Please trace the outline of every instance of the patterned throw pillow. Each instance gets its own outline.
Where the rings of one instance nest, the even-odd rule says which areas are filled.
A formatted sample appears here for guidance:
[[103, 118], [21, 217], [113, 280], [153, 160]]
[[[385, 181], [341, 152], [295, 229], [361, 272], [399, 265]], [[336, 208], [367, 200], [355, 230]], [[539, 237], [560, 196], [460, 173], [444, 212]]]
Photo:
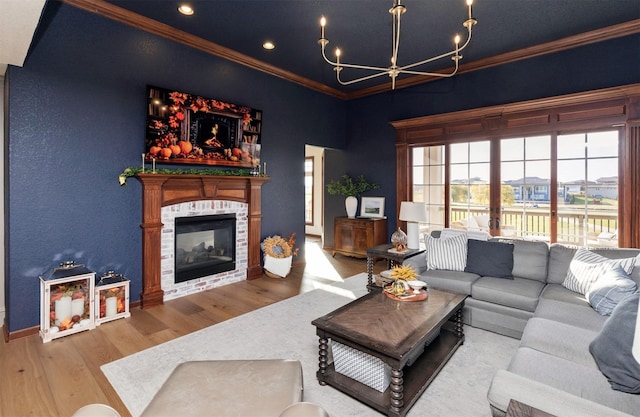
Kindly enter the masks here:
[[634, 267], [637, 258], [613, 259], [607, 258], [583, 248], [579, 248], [576, 252], [571, 262], [565, 279], [562, 285], [566, 288], [570, 290], [584, 295], [588, 292], [592, 284], [601, 276], [616, 266], [620, 265], [626, 274], [630, 275]]
[[595, 311], [602, 315], [610, 315], [618, 303], [626, 297], [634, 293], [637, 289], [637, 285], [618, 264], [596, 280], [591, 286], [589, 290], [585, 295], [588, 301]]
[[428, 234], [426, 238], [427, 258], [427, 266], [429, 270], [439, 269], [443, 270], [464, 271], [466, 265], [467, 253], [467, 239], [465, 235], [460, 235], [446, 239], [430, 237]]

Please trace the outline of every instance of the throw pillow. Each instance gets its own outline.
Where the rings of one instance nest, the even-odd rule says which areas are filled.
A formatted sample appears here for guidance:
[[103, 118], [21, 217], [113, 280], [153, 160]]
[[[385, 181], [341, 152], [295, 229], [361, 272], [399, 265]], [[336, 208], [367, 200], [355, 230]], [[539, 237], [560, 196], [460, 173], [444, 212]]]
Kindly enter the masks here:
[[429, 270], [440, 269], [458, 271], [463, 271], [466, 265], [467, 255], [467, 239], [465, 235], [460, 235], [446, 239], [427, 236], [426, 245], [426, 249], [428, 254], [427, 265]]
[[593, 283], [602, 275], [619, 264], [627, 274], [631, 274], [637, 258], [613, 259], [607, 258], [583, 248], [581, 248], [576, 251], [570, 264], [568, 272], [562, 285], [569, 290], [585, 295]]
[[487, 232], [479, 231], [473, 231], [454, 229], [449, 228], [445, 228], [441, 231], [440, 238], [449, 238], [457, 236], [462, 234], [468, 239], [473, 239], [487, 241], [491, 236]]
[[612, 311], [620, 301], [637, 290], [637, 285], [625, 272], [619, 264], [608, 271], [602, 276], [597, 279], [591, 286], [588, 292], [585, 294], [588, 301], [595, 311], [602, 315], [611, 315]]
[[633, 356], [632, 349], [638, 311], [638, 301], [640, 297], [640, 293], [636, 293], [627, 297], [616, 306], [610, 318], [608, 318], [599, 334], [589, 345], [589, 349], [600, 370], [609, 381], [612, 389], [628, 393], [640, 394], [640, 365]]
[[512, 273], [514, 262], [513, 257], [514, 245], [495, 241], [482, 241], [469, 239], [467, 243], [468, 247], [467, 259], [467, 263], [464, 271], [475, 273], [482, 276], [501, 278], [513, 279]]

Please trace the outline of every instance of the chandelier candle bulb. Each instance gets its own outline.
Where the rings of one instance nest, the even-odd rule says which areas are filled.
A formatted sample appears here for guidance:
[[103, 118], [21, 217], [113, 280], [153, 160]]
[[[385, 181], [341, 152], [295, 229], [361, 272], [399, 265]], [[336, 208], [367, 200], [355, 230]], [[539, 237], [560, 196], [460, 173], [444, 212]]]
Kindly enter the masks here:
[[472, 19], [472, 8], [473, 0], [467, 0], [468, 10], [468, 19]]
[[320, 20], [321, 30], [321, 39], [325, 39], [325, 33], [326, 19], [323, 15]]

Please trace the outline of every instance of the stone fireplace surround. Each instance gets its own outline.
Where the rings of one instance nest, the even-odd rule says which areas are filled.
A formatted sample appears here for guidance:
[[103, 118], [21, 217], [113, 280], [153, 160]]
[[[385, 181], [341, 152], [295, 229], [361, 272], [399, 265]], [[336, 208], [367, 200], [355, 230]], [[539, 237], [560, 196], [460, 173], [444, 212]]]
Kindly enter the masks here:
[[247, 279], [256, 279], [263, 275], [260, 260], [261, 220], [261, 187], [268, 177], [241, 176], [219, 176], [176, 174], [138, 174], [134, 176], [141, 182], [143, 194], [142, 215], [142, 243], [143, 249], [141, 307], [145, 308], [162, 304], [164, 300], [164, 291], [162, 287], [162, 208], [188, 202], [199, 202], [205, 200], [223, 201], [246, 203], [247, 250], [246, 275]]
[[[203, 200], [176, 204], [169, 206], [162, 207], [161, 214], [163, 224], [161, 242], [161, 287], [164, 292], [163, 300], [166, 301], [231, 283], [245, 280], [247, 276], [247, 261], [248, 245], [247, 234], [248, 230], [247, 223], [247, 214], [248, 204], [244, 203], [225, 200]], [[175, 218], [221, 214], [236, 214], [236, 240], [235, 244], [236, 258], [236, 269], [211, 275], [207, 275], [182, 282], [175, 283]]]

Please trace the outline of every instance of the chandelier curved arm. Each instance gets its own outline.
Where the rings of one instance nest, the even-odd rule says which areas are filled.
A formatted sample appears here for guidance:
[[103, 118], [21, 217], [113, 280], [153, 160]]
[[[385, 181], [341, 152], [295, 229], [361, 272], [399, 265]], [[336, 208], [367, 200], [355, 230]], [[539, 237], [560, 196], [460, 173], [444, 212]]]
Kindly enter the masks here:
[[340, 62], [334, 62], [327, 58], [324, 45], [323, 44], [322, 51], [322, 55], [325, 61], [329, 64], [337, 68], [348, 68], [368, 70], [379, 71], [386, 71], [389, 69], [384, 67], [379, 67], [359, 65], [351, 64]]
[[447, 78], [454, 76], [457, 72], [459, 68], [459, 59], [454, 59], [455, 63], [453, 70], [449, 73], [442, 73], [440, 72], [436, 73], [432, 72], [414, 71], [411, 70], [399, 69], [399, 73], [413, 75], [431, 76]]
[[342, 68], [338, 66], [336, 73], [336, 77], [338, 82], [342, 85], [348, 85], [363, 81], [369, 80], [375, 78], [385, 75], [387, 75], [392, 76], [390, 70], [388, 69], [382, 69], [382, 71], [378, 73], [363, 77], [347, 81], [342, 81], [340, 77], [340, 72]]
[[449, 52], [443, 54], [414, 63], [403, 66], [398, 68], [401, 72], [405, 72], [406, 69], [412, 68], [436, 61], [440, 59], [444, 58], [448, 56], [452, 56], [452, 58], [456, 63], [456, 69], [458, 66], [458, 62], [462, 57], [461, 55], [458, 59], [454, 58], [463, 50], [468, 46], [471, 40], [472, 34], [471, 27], [469, 27], [468, 36], [465, 43], [461, 46]]

